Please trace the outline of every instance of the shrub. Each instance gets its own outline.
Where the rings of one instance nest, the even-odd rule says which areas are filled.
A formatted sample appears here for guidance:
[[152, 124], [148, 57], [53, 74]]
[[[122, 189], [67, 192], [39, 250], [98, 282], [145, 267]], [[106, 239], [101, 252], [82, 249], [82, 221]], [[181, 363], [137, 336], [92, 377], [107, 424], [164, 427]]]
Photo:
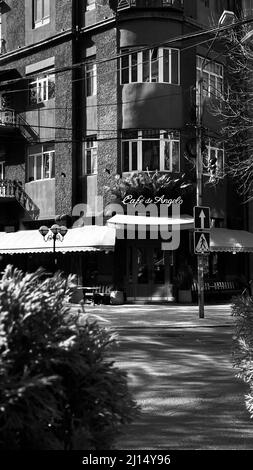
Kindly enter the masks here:
[[41, 269], [31, 274], [26, 274], [8, 265], [0, 283], [0, 449], [66, 450], [71, 449], [110, 449], [124, 424], [130, 421], [138, 410], [128, 390], [126, 376], [108, 359], [108, 351], [115, 342], [115, 337], [110, 331], [102, 329], [96, 321], [90, 321], [84, 312], [73, 313], [67, 303], [74, 285], [74, 279], [70, 275], [66, 280], [60, 272], [47, 279]]
[[236, 318], [236, 323], [233, 352], [234, 365], [238, 370], [237, 377], [243, 380], [248, 386], [249, 392], [245, 397], [245, 403], [252, 419], [253, 417], [253, 297], [248, 296], [246, 297], [241, 296], [233, 298], [232, 313]]

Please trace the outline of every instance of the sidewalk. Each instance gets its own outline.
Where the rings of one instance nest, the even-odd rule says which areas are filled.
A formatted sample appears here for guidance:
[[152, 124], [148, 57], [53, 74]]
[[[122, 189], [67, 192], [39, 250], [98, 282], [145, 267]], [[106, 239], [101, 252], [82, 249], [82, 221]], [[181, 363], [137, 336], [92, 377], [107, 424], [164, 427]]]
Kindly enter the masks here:
[[[231, 315], [231, 305], [227, 304], [205, 306], [205, 318], [200, 320], [198, 306], [194, 305], [174, 305], [169, 304], [153, 305], [142, 304], [140, 305], [131, 304], [117, 305], [105, 305], [99, 306], [85, 305], [85, 313], [96, 316], [100, 322], [106, 326], [119, 329], [124, 328], [186, 328], [203, 327], [203, 328], [232, 326], [234, 321]], [[77, 304], [72, 304], [72, 308], [76, 310], [81, 307]]]
[[198, 306], [170, 305], [124, 305], [122, 306], [86, 306], [86, 312], [97, 317], [100, 323], [118, 333], [119, 341], [112, 354], [117, 366], [127, 373], [128, 383], [135, 399], [141, 408], [141, 412], [134, 422], [124, 429], [124, 436], [119, 436], [115, 449], [143, 450], [253, 450], [253, 424], [245, 407], [244, 398], [247, 388], [237, 377], [232, 362], [232, 337], [234, 331], [230, 305], [210, 305], [205, 307], [205, 319], [198, 319]]

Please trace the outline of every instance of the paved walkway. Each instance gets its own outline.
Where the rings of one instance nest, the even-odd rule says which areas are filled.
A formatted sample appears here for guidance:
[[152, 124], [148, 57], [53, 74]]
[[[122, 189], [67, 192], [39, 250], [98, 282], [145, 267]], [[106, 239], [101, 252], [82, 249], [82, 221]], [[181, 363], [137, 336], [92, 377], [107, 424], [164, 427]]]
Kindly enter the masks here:
[[233, 327], [233, 319], [229, 305], [206, 306], [204, 319], [198, 319], [198, 310], [197, 306], [149, 305], [126, 305], [119, 306], [86, 307], [86, 312], [97, 317], [100, 322], [118, 332], [119, 343], [113, 354], [117, 365], [127, 372], [129, 384], [135, 398], [141, 407], [141, 413], [131, 425], [126, 428], [126, 434], [116, 443], [116, 449], [177, 450], [253, 450], [253, 423], [244, 405], [244, 395], [247, 390], [244, 384], [236, 378], [231, 359]]
[[[111, 326], [117, 328], [180, 328], [204, 327], [205, 328], [215, 326], [232, 326], [234, 321], [231, 315], [231, 306], [227, 304], [215, 305], [209, 305], [205, 307], [205, 319], [200, 319], [197, 305], [176, 305], [172, 304], [152, 305], [138, 305], [126, 304], [121, 306], [111, 305], [94, 306], [90, 305], [85, 305], [85, 313], [96, 316], [100, 322], [104, 323], [105, 326]], [[71, 307], [76, 310], [81, 307], [76, 304]]]

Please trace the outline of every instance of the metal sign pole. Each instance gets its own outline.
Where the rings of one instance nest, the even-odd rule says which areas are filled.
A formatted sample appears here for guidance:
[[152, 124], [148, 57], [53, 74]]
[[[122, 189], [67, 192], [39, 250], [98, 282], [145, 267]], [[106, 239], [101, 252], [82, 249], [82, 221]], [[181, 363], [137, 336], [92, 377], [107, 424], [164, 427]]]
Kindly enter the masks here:
[[[196, 198], [197, 206], [202, 206], [202, 199], [203, 201], [202, 193], [203, 187], [202, 180], [203, 170], [202, 153], [201, 149], [202, 137], [202, 130], [201, 126], [202, 116], [202, 102], [203, 98], [202, 94], [203, 84], [203, 80], [200, 76], [198, 91], [199, 91], [197, 115], [196, 132], [196, 171], [197, 187]], [[204, 280], [203, 259], [203, 255], [198, 253], [197, 258], [198, 280], [198, 298], [199, 314], [199, 318], [204, 318]]]

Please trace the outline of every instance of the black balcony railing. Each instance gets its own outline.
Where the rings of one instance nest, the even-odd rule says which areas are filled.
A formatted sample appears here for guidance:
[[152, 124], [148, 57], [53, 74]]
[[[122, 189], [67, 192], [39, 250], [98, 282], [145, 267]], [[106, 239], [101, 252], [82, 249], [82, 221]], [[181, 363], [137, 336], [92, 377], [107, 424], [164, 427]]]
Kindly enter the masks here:
[[0, 180], [0, 198], [12, 198], [18, 201], [18, 202], [29, 215], [35, 220], [39, 217], [40, 211], [37, 206], [30, 197], [24, 190], [22, 186], [16, 181], [4, 179]]
[[170, 7], [182, 9], [184, 5], [184, 0], [118, 0], [118, 10], [122, 10], [127, 9], [132, 7], [141, 8], [163, 8]]
[[0, 110], [0, 127], [10, 128], [18, 128], [23, 136], [27, 141], [31, 141], [31, 142], [40, 140], [39, 139], [39, 135], [33, 128], [33, 127], [28, 124], [22, 116], [17, 113], [12, 109], [7, 108], [1, 109]]

